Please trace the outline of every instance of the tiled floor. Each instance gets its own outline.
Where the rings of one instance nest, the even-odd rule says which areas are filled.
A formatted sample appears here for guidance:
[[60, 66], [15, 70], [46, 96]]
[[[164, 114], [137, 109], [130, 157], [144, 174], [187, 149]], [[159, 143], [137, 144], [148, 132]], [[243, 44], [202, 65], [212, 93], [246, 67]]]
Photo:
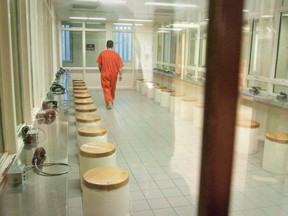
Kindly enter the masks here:
[[[201, 140], [201, 130], [193, 127], [192, 121], [181, 120], [178, 114], [173, 114], [166, 108], [162, 107], [157, 103], [136, 91], [130, 90], [125, 90], [118, 91], [116, 100], [112, 110], [106, 110], [103, 99], [102, 91], [90, 90], [101, 117], [103, 126], [108, 127], [108, 140], [117, 147], [117, 165], [130, 173], [130, 211], [132, 216], [188, 216], [197, 215], [197, 201], [199, 185]], [[259, 142], [259, 153], [248, 156], [236, 154], [233, 172], [232, 192], [230, 206], [230, 216], [245, 216], [288, 215], [288, 175], [274, 175], [261, 169], [263, 143]], [[73, 168], [72, 172], [68, 175], [68, 216], [82, 216], [82, 201], [79, 186], [79, 172], [76, 139], [76, 134], [73, 102], [71, 99], [69, 129], [69, 162]]]

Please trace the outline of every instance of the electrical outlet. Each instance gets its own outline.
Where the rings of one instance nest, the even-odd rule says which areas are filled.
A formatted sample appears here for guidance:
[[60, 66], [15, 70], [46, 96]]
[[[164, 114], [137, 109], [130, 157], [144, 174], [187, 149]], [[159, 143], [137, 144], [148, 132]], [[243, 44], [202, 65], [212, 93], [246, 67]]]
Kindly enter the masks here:
[[7, 182], [12, 185], [16, 186], [17, 185], [22, 184], [25, 179], [25, 165], [21, 164], [15, 164], [10, 167], [7, 174]]

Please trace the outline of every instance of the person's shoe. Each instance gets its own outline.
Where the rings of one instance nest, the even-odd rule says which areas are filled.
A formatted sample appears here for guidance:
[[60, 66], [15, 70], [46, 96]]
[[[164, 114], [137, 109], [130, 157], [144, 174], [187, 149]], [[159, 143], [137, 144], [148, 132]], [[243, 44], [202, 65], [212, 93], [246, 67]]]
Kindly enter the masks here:
[[109, 102], [106, 108], [109, 110], [112, 109], [112, 104], [113, 103]]

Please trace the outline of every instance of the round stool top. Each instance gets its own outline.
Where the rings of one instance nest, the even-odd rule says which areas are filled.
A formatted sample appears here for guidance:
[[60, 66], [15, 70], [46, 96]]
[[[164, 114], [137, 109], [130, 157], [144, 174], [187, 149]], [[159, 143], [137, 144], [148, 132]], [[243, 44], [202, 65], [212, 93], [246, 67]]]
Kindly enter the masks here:
[[96, 122], [101, 120], [101, 116], [96, 114], [81, 114], [76, 116], [76, 121], [79, 122], [87, 123]]
[[237, 120], [236, 123], [237, 126], [247, 128], [258, 128], [260, 127], [260, 123], [256, 121], [250, 120]]
[[74, 85], [76, 83], [85, 83], [85, 81], [83, 80], [73, 80]]
[[76, 83], [73, 83], [73, 88], [78, 87], [82, 87], [82, 86], [86, 87], [86, 84], [84, 83], [80, 83], [82, 82], [78, 83], [80, 82]]
[[85, 86], [74, 86], [73, 89], [76, 90], [86, 90], [88, 88]]
[[85, 172], [83, 176], [83, 184], [87, 187], [93, 189], [104, 190], [108, 191], [117, 189], [122, 187], [128, 184], [129, 180], [129, 176], [127, 172], [126, 171], [119, 168], [113, 167], [98, 167], [92, 169]]
[[79, 94], [88, 93], [88, 92], [87, 88], [86, 90], [76, 90], [72, 91], [75, 93], [73, 94]]
[[202, 102], [197, 102], [196, 104], [195, 102], [195, 107], [202, 108], [204, 108], [204, 103]]
[[162, 89], [161, 92], [172, 93], [176, 91], [169, 89]]
[[75, 109], [77, 112], [93, 112], [97, 111], [97, 108], [93, 105], [84, 105], [80, 106], [76, 106]]
[[88, 98], [84, 99], [76, 99], [75, 102], [76, 105], [82, 105], [93, 104], [94, 102], [91, 98]]
[[107, 129], [105, 127], [99, 126], [85, 126], [78, 128], [78, 135], [83, 136], [89, 137], [100, 136], [107, 134]]
[[106, 142], [90, 142], [92, 143], [87, 143], [80, 146], [80, 155], [85, 157], [100, 158], [107, 157], [115, 153], [116, 150], [114, 145], [110, 143]]
[[197, 101], [197, 98], [188, 96], [187, 96], [183, 98], [182, 101], [189, 102], [193, 102]]
[[266, 139], [270, 140], [271, 141], [283, 144], [288, 144], [288, 133], [278, 132], [267, 132], [265, 135]]
[[173, 93], [170, 94], [170, 96], [175, 97], [181, 97], [185, 96], [185, 95], [173, 92]]
[[81, 94], [74, 94], [74, 97], [77, 98], [91, 98], [91, 95], [87, 93], [83, 93]]

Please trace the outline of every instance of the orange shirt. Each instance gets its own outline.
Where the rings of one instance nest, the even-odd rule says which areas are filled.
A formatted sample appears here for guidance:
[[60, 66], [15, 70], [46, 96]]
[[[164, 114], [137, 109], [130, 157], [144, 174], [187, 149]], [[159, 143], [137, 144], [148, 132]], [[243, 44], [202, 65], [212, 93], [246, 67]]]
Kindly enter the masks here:
[[113, 50], [106, 50], [101, 52], [97, 60], [97, 62], [100, 66], [101, 64], [101, 73], [111, 72], [114, 73], [118, 73], [119, 71], [124, 65], [119, 54]]

